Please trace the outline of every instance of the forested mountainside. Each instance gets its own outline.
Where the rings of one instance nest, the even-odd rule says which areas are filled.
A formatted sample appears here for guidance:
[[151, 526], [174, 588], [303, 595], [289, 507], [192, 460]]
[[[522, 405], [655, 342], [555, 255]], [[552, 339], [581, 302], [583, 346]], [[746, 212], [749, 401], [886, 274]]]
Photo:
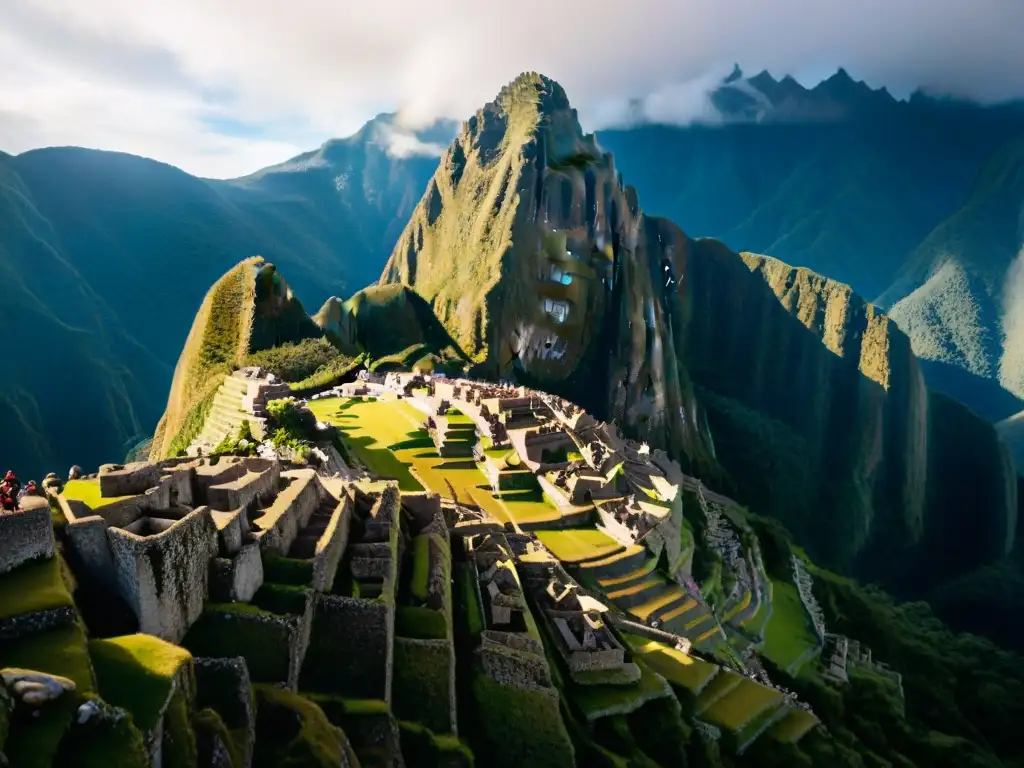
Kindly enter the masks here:
[[[45, 149], [0, 158], [0, 269], [6, 288], [0, 307], [0, 333], [13, 353], [0, 371], [0, 418], [5, 426], [0, 463], [34, 476], [72, 463], [95, 464], [126, 453], [130, 446], [151, 435], [162, 410], [182, 341], [209, 285], [240, 260], [260, 253], [286, 269], [301, 294], [318, 303], [332, 294], [347, 296], [374, 281], [437, 161], [419, 154], [396, 158], [389, 151], [391, 116], [382, 115], [355, 135], [242, 179], [218, 182], [196, 178], [170, 166], [134, 156], [74, 148]], [[451, 129], [442, 124], [423, 135], [431, 142]]]
[[[891, 320], [844, 285], [763, 257], [737, 254], [716, 240], [692, 240], [669, 220], [645, 216], [635, 189], [620, 185], [614, 159], [584, 134], [560, 85], [532, 74], [516, 81], [473, 117], [448, 151], [383, 272], [382, 283], [407, 283], [431, 303], [438, 317], [484, 376], [520, 380], [573, 398], [681, 458], [694, 473], [732, 483], [740, 500], [800, 531], [809, 550], [830, 566], [888, 583], [898, 578], [908, 590], [921, 589], [1010, 552], [1017, 521], [1016, 479], [1010, 457], [991, 424], [950, 398], [928, 392], [908, 338]], [[943, 572], [922, 568], [918, 584], [908, 582], [908, 564], [921, 564], [942, 556]], [[966, 501], [979, 512], [968, 519], [961, 512]]]
[[[946, 364], [928, 367], [929, 382], [997, 421], [1024, 407], [1019, 399], [1009, 401], [998, 386], [1024, 396], [1021, 326], [1007, 296], [1007, 274], [1023, 242], [1021, 141], [1024, 136], [1024, 110], [1018, 104], [989, 108], [916, 94], [906, 101], [896, 101], [884, 89], [874, 90], [841, 71], [809, 90], [789, 78], [778, 81], [765, 72], [748, 79], [736, 75], [713, 95], [725, 121], [723, 125], [683, 127], [652, 125], [600, 132], [600, 144], [614, 153], [618, 166], [642, 193], [647, 211], [673, 219], [688, 232], [718, 238], [734, 249], [765, 253], [834, 278], [886, 309], [910, 337], [918, 356]], [[965, 378], [949, 365], [971, 371], [978, 379]]]

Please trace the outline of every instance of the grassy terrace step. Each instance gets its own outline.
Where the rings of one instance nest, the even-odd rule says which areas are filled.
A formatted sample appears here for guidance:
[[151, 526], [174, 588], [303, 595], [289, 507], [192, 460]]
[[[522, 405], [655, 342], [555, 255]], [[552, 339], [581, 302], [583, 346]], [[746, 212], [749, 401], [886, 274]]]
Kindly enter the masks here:
[[698, 695], [720, 671], [718, 666], [689, 655], [665, 644], [627, 633], [623, 636], [631, 652], [642, 659], [646, 665], [665, 678], [673, 685], [686, 690], [694, 696]]
[[[622, 559], [619, 555], [630, 556], [630, 551], [608, 535], [593, 528], [583, 528], [552, 531], [541, 531], [536, 534], [542, 542], [557, 558], [567, 563], [578, 564], [584, 568], [598, 567], [602, 564], [612, 564]], [[636, 547], [632, 554], [643, 554], [646, 550], [642, 547]]]
[[766, 708], [746, 723], [736, 734], [736, 743], [738, 751], [742, 753], [761, 737], [772, 727], [786, 716], [790, 708], [783, 698], [774, 704]]
[[781, 692], [749, 679], [740, 677], [740, 682], [732, 687], [723, 695], [709, 705], [700, 710], [700, 718], [730, 732], [740, 731], [754, 719], [767, 711], [773, 712], [784, 702], [784, 696]]
[[696, 599], [688, 596], [686, 600], [681, 604], [661, 614], [657, 617], [664, 622], [669, 622], [681, 617], [693, 610], [698, 605]]
[[713, 677], [708, 685], [703, 690], [695, 703], [695, 713], [699, 716], [740, 684], [744, 678], [736, 672], [722, 667], [719, 672]]
[[648, 575], [653, 572], [656, 567], [658, 562], [656, 558], [649, 558], [638, 568], [622, 576], [597, 579], [598, 585], [604, 588], [610, 588], [625, 584]]
[[652, 590], [663, 589], [667, 587], [666, 581], [658, 576], [648, 576], [633, 583], [618, 587], [606, 593], [608, 598], [617, 602], [624, 604], [631, 598], [643, 601], [653, 596], [645, 594]]
[[633, 545], [618, 550], [608, 555], [595, 557], [579, 563], [579, 567], [584, 571], [597, 578], [609, 578], [626, 573], [639, 567], [648, 557], [646, 548], [640, 545]]
[[71, 593], [71, 580], [61, 557], [55, 556], [50, 558], [26, 563], [0, 576], [0, 627], [3, 627], [5, 621], [21, 616], [68, 607], [75, 608]]
[[718, 625], [709, 629], [697, 637], [693, 641], [694, 645], [709, 644], [713, 645], [723, 641], [722, 632], [721, 628]]
[[775, 724], [768, 733], [771, 737], [783, 743], [794, 743], [798, 741], [820, 722], [814, 714], [803, 709], [797, 708], [791, 708], [780, 721]]
[[664, 582], [666, 586], [664, 591], [653, 596], [647, 600], [628, 608], [629, 612], [643, 620], [647, 619], [660, 610], [687, 599], [687, 594], [680, 586]]

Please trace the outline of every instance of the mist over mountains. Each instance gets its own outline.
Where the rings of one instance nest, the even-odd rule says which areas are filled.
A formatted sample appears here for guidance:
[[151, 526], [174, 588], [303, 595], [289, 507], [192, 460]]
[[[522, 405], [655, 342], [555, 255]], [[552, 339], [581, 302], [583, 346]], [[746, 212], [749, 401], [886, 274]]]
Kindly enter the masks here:
[[[0, 449], [0, 463], [26, 462], [35, 474], [72, 463], [97, 464], [151, 434], [162, 405], [177, 352], [206, 287], [234, 262], [257, 253], [279, 265], [307, 306], [315, 307], [329, 295], [348, 296], [376, 279], [457, 127], [447, 122], [413, 133], [389, 115], [380, 115], [355, 134], [237, 180], [203, 180], [144, 158], [69, 147], [0, 156], [0, 268], [7, 277], [8, 299], [0, 310], [0, 327], [18, 353], [0, 373], [0, 411], [12, 440]], [[839, 72], [812, 88], [764, 73], [748, 79], [738, 71], [709, 95], [713, 119], [683, 127], [644, 122], [657, 115], [639, 104], [634, 127], [600, 132], [597, 141], [641, 194], [645, 211], [673, 219], [692, 235], [717, 237], [734, 249], [765, 253], [850, 284], [860, 294], [890, 309], [924, 359], [929, 381], [995, 421], [1024, 408], [1017, 368], [1016, 314], [1006, 312], [1005, 276], [1020, 247], [1020, 144], [1024, 115], [1018, 106], [984, 107], [917, 94], [902, 101]]]

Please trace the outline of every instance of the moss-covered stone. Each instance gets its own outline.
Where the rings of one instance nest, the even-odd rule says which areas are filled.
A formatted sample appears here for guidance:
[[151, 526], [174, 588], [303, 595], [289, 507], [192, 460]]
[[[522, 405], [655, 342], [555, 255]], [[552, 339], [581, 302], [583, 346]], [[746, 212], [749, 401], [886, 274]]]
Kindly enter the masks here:
[[343, 764], [343, 758], [351, 749], [343, 731], [330, 723], [322, 709], [307, 698], [275, 687], [260, 685], [256, 687], [257, 715], [257, 742], [253, 763], [254, 768], [335, 768]]
[[525, 689], [510, 685], [501, 685], [477, 667], [470, 683], [475, 715], [474, 722], [464, 729], [473, 747], [474, 754], [488, 755], [490, 764], [508, 768], [525, 765], [564, 768], [574, 765], [574, 751], [559, 710], [559, 696], [555, 689]]
[[392, 691], [392, 708], [399, 719], [417, 721], [436, 733], [447, 733], [455, 730], [455, 665], [454, 648], [449, 640], [422, 640], [397, 637], [394, 644]]

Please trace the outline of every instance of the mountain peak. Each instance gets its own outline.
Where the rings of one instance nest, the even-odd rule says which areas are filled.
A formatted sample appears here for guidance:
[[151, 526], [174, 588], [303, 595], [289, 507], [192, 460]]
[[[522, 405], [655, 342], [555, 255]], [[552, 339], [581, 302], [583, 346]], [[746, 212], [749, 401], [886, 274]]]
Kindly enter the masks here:
[[739, 80], [743, 78], [743, 71], [738, 63], [734, 63], [732, 72], [730, 74], [724, 81], [725, 85]]

